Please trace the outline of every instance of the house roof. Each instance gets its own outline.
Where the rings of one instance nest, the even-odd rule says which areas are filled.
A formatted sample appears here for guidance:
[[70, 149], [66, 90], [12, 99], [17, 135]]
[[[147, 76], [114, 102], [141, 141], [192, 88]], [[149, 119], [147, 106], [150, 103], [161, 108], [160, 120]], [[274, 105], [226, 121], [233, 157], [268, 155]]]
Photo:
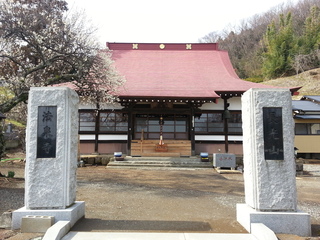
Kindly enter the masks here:
[[300, 99], [303, 100], [310, 100], [311, 101], [320, 103], [320, 96], [314, 95], [307, 95], [305, 96], [304, 96]]
[[[316, 119], [320, 119], [320, 104], [318, 104], [312, 101], [306, 100], [293, 100], [292, 103], [292, 107], [294, 114], [294, 118], [299, 119], [309, 119], [307, 120]], [[307, 97], [305, 96], [301, 99], [309, 99], [304, 97]]]
[[312, 114], [307, 115], [295, 115], [294, 118], [299, 119], [315, 120], [316, 120], [320, 119], [320, 114], [316, 115], [318, 114], [311, 115]]
[[217, 43], [195, 44], [152, 44], [142, 43], [138, 44], [132, 43], [107, 43], [108, 49], [112, 51], [112, 56], [116, 69], [126, 78], [126, 82], [123, 87], [119, 90], [118, 94], [120, 98], [180, 98], [209, 99], [213, 100], [225, 95], [232, 96], [240, 95], [251, 88], [277, 88], [272, 86], [263, 85], [242, 80], [237, 75], [230, 61], [228, 53], [218, 49]]
[[315, 103], [310, 101], [300, 100], [294, 100], [293, 99], [292, 104], [293, 111], [298, 110], [296, 111], [311, 112], [320, 112], [320, 104]]

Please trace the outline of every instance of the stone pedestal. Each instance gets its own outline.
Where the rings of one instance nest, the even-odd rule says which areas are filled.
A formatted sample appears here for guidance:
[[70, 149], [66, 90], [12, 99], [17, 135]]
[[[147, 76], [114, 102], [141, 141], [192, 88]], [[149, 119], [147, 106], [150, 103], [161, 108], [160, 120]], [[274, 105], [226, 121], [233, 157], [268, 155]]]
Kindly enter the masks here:
[[[296, 223], [300, 225], [295, 228], [301, 230], [300, 226], [309, 226], [309, 228], [301, 232], [302, 234], [309, 233], [310, 235], [310, 219], [303, 224], [301, 222], [307, 220], [306, 214], [302, 220], [292, 220], [298, 216], [297, 204], [295, 160], [294, 157], [294, 124], [292, 116], [292, 110], [291, 95], [289, 90], [275, 89], [251, 89], [242, 96], [243, 140], [244, 164], [245, 199], [247, 207], [241, 207], [242, 211], [238, 216], [247, 219], [247, 226], [250, 226], [249, 222], [253, 221], [252, 215], [252, 211], [261, 213], [259, 221], [269, 227], [267, 222], [276, 222], [280, 215], [282, 219], [291, 219], [293, 224], [287, 232], [281, 229], [281, 233], [289, 233]], [[269, 228], [277, 233], [278, 229], [275, 224]], [[237, 220], [242, 223], [241, 219]]]
[[264, 212], [254, 209], [246, 204], [237, 204], [237, 220], [247, 231], [251, 233], [252, 231], [251, 227], [253, 223], [262, 223], [273, 231], [278, 234], [292, 234], [300, 236], [311, 236], [311, 224], [310, 215], [306, 213], [300, 211], [292, 212]]
[[235, 154], [221, 153], [214, 153], [213, 156], [213, 167], [218, 168], [228, 168], [235, 169], [236, 167], [236, 158]]
[[65, 209], [46, 209], [30, 210], [25, 208], [27, 207], [23, 207], [13, 212], [12, 219], [12, 229], [19, 229], [21, 228], [22, 218], [28, 216], [50, 216], [54, 217], [54, 223], [56, 223], [60, 221], [67, 221], [70, 223], [70, 227], [72, 227], [77, 221], [85, 216], [85, 202], [83, 201], [76, 201], [72, 206]]
[[[25, 180], [25, 209], [28, 213], [25, 215], [38, 215], [37, 210], [48, 210], [57, 211], [57, 209], [65, 210], [74, 205], [76, 197], [76, 177], [78, 150], [78, 104], [79, 100], [76, 92], [66, 87], [42, 87], [38, 88], [31, 88], [28, 101], [28, 118], [26, 136], [26, 157]], [[19, 216], [14, 213], [13, 217]], [[12, 221], [17, 222], [16, 218]], [[54, 215], [45, 215], [49, 217]]]

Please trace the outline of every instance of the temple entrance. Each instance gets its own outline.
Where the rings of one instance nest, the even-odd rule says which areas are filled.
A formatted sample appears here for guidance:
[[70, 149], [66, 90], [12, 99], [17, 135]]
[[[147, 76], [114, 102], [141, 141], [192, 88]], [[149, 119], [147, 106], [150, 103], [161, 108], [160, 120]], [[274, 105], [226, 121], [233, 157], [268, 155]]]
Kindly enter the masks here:
[[159, 139], [160, 135], [160, 131], [161, 127], [160, 120], [161, 116], [163, 118], [162, 127], [162, 132], [164, 141], [167, 140], [189, 140], [189, 116], [180, 114], [136, 114], [134, 121], [134, 133], [133, 140], [155, 140]]
[[[134, 156], [171, 156], [175, 157], [186, 156], [191, 156], [191, 144], [189, 130], [189, 126], [190, 122], [189, 119], [189, 115], [185, 114], [150, 114], [135, 114], [134, 119], [134, 132], [133, 139], [131, 145], [131, 154]], [[166, 146], [166, 150], [159, 152], [156, 148], [160, 141], [160, 136], [162, 133], [162, 140]]]

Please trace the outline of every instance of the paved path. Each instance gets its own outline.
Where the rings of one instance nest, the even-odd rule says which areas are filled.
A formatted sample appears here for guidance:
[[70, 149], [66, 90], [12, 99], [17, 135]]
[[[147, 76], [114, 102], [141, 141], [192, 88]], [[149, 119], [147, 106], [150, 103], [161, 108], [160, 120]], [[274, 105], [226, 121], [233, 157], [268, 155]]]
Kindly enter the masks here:
[[137, 232], [131, 233], [112, 232], [108, 233], [96, 232], [95, 233], [89, 232], [70, 232], [61, 240], [256, 240], [255, 236], [248, 234], [221, 234], [199, 233], [135, 233]]

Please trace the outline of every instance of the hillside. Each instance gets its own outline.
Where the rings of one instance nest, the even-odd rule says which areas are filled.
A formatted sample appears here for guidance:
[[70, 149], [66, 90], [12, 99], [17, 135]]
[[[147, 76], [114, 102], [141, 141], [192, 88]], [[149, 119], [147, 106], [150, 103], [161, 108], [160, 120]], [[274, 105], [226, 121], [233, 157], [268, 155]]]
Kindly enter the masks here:
[[298, 99], [305, 95], [320, 95], [320, 68], [315, 69], [311, 70], [293, 76], [281, 78], [276, 79], [263, 82], [263, 84], [282, 87], [297, 87], [301, 86], [302, 87], [299, 91], [299, 95], [297, 96], [293, 96], [293, 99], [297, 100]]
[[[203, 42], [217, 42], [220, 49], [228, 51], [233, 66], [237, 71], [238, 76], [243, 79], [259, 77], [266, 78], [283, 76], [281, 75], [294, 71], [296, 66], [304, 70], [320, 67], [319, 60], [318, 49], [320, 30], [320, 0], [298, 0], [294, 3], [288, 0], [286, 3], [276, 6], [265, 13], [257, 14], [241, 21], [239, 25], [227, 27], [221, 31], [211, 32], [198, 41]], [[277, 53], [271, 52], [277, 48]], [[279, 65], [279, 58], [283, 62]]]

